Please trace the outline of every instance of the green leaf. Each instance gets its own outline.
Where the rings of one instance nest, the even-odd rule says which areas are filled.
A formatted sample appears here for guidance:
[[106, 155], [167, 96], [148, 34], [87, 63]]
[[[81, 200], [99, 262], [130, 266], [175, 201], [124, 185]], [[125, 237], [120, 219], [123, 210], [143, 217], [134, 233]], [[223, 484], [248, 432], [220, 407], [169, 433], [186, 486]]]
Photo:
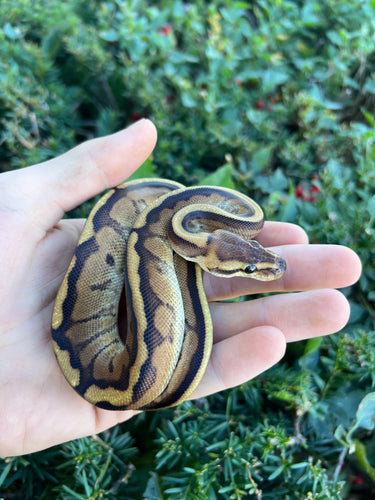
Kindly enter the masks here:
[[151, 476], [147, 483], [147, 485], [145, 490], [143, 494], [143, 498], [149, 500], [161, 500], [163, 499], [163, 495], [161, 490], [160, 481], [159, 475], [153, 472], [151, 472]]
[[374, 94], [375, 92], [375, 81], [374, 83], [373, 79], [368, 79], [365, 84], [363, 88], [363, 93], [366, 94]]
[[287, 178], [281, 169], [277, 168], [272, 175], [259, 175], [256, 177], [257, 187], [266, 193], [282, 192], [288, 188], [288, 182]]
[[83, 500], [88, 497], [85, 495], [86, 496], [77, 493], [70, 488], [64, 484], [62, 487], [63, 490], [71, 495], [71, 498], [75, 498], [77, 500]]
[[21, 34], [19, 28], [13, 28], [13, 26], [9, 23], [8, 22], [4, 25], [3, 30], [8, 39], [15, 40], [21, 37]]
[[279, 212], [278, 215], [278, 219], [279, 219], [284, 222], [295, 222], [298, 214], [297, 203], [297, 201], [294, 195], [289, 195], [291, 196], [288, 196], [286, 204], [285, 204], [281, 207]]
[[366, 311], [365, 307], [353, 301], [349, 301], [350, 305], [350, 313], [349, 324], [353, 324], [358, 322], [365, 316], [366, 312]]
[[307, 27], [313, 27], [319, 24], [320, 20], [315, 11], [316, 10], [314, 4], [308, 3], [306, 3], [302, 10], [301, 16], [303, 24]]
[[7, 463], [2, 472], [0, 478], [0, 487], [1, 487], [7, 477], [7, 476], [13, 465], [11, 461], [8, 463]]
[[276, 87], [283, 84], [288, 81], [290, 77], [285, 66], [281, 66], [280, 68], [276, 67], [265, 71], [262, 76], [262, 87], [264, 91], [269, 92], [273, 91]]
[[359, 405], [356, 415], [356, 422], [355, 427], [361, 427], [367, 430], [373, 430], [375, 427], [375, 392], [371, 392], [365, 396]]
[[[361, 110], [363, 115], [367, 121], [368, 123], [371, 127], [375, 127], [375, 121], [373, 116], [372, 113], [369, 112], [364, 109]], [[374, 90], [375, 92], [375, 89]]]
[[129, 178], [129, 180], [142, 179], [147, 178], [151, 178], [155, 176], [155, 168], [153, 164], [151, 159], [149, 157]]
[[276, 468], [276, 469], [268, 478], [269, 481], [271, 481], [277, 478], [284, 470], [284, 466], [282, 463], [280, 466]]
[[309, 339], [306, 344], [305, 348], [304, 353], [305, 356], [310, 354], [318, 350], [323, 340], [323, 338], [321, 337], [314, 337], [316, 338]]
[[63, 43], [63, 32], [60, 28], [54, 27], [47, 36], [43, 38], [42, 45], [43, 57], [54, 59], [55, 58]]
[[334, 436], [335, 438], [341, 445], [346, 447], [347, 445], [347, 433], [345, 427], [341, 424], [339, 424], [336, 429], [334, 433]]
[[252, 169], [256, 172], [260, 170], [261, 170], [267, 166], [274, 150], [274, 146], [272, 145], [268, 145], [270, 146], [262, 147], [258, 148], [254, 153], [251, 161]]
[[206, 177], [201, 181], [200, 181], [198, 185], [204, 185], [219, 186], [229, 188], [234, 188], [234, 184], [232, 180], [233, 169], [232, 165], [228, 163], [219, 168], [214, 172]]
[[371, 222], [375, 217], [375, 195], [373, 195], [370, 199], [368, 203], [368, 213], [369, 211]]
[[99, 37], [108, 42], [117, 42], [118, 40], [118, 33], [116, 30], [112, 29], [111, 30], [99, 32]]

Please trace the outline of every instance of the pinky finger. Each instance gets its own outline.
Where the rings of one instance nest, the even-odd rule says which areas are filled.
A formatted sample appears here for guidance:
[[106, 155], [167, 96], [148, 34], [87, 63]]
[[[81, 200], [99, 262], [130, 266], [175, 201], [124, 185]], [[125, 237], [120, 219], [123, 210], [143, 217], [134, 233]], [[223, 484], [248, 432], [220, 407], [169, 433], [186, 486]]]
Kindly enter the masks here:
[[192, 395], [191, 399], [198, 398], [239, 385], [255, 377], [275, 364], [284, 356], [286, 345], [286, 340], [281, 330], [272, 326], [259, 326], [223, 340], [214, 344], [209, 362], [205, 373], [202, 380], [197, 388]]

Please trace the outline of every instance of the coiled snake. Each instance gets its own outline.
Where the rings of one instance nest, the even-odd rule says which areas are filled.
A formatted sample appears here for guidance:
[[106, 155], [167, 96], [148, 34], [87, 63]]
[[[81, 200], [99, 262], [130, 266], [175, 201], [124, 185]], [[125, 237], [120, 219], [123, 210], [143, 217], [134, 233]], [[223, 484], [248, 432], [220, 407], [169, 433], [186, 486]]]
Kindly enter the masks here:
[[272, 280], [281, 277], [286, 268], [285, 261], [252, 239], [259, 233], [263, 224], [263, 212], [253, 200], [233, 190], [216, 187], [185, 187], [175, 182], [159, 179], [145, 179], [124, 183], [106, 193], [91, 211], [55, 301], [52, 320], [52, 337], [54, 350], [61, 369], [71, 386], [88, 401], [101, 408], [114, 410], [131, 409], [153, 409], [173, 406], [188, 398], [197, 386], [206, 368], [212, 345], [212, 328], [210, 312], [202, 281], [202, 269], [218, 276], [247, 276], [260, 280]]

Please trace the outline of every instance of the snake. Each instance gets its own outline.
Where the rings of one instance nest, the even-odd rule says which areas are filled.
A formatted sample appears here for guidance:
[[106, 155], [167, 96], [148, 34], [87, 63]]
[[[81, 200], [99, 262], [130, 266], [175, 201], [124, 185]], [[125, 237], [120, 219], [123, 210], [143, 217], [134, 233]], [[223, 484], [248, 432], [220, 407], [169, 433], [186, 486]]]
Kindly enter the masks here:
[[131, 180], [107, 191], [94, 206], [86, 221], [73, 256], [57, 294], [52, 313], [52, 344], [57, 361], [66, 379], [79, 395], [98, 408], [109, 410], [153, 410], [175, 406], [189, 398], [200, 382], [207, 367], [213, 344], [212, 319], [203, 284], [204, 271], [220, 277], [242, 276], [264, 281], [279, 279], [286, 270], [286, 261], [254, 240], [264, 225], [263, 211], [254, 200], [239, 192], [228, 188], [212, 186], [185, 186], [174, 181], [156, 178]]

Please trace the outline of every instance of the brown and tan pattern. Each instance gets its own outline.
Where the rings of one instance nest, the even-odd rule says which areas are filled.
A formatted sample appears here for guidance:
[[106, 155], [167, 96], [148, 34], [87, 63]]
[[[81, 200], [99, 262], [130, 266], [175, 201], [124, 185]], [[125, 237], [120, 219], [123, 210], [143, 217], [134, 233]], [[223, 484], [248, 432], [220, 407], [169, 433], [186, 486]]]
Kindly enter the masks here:
[[175, 182], [160, 179], [145, 179], [124, 183], [106, 193], [94, 207], [88, 218], [73, 258], [57, 296], [52, 317], [52, 338], [57, 360], [67, 380], [80, 395], [98, 407], [115, 410], [128, 409], [155, 409], [175, 405], [188, 398], [197, 386], [206, 368], [212, 345], [212, 329], [210, 313], [202, 282], [202, 270], [221, 276], [247, 276], [260, 280], [278, 279], [287, 267], [282, 259], [253, 240], [263, 226], [263, 212], [253, 200], [233, 190], [214, 187], [185, 187]]

